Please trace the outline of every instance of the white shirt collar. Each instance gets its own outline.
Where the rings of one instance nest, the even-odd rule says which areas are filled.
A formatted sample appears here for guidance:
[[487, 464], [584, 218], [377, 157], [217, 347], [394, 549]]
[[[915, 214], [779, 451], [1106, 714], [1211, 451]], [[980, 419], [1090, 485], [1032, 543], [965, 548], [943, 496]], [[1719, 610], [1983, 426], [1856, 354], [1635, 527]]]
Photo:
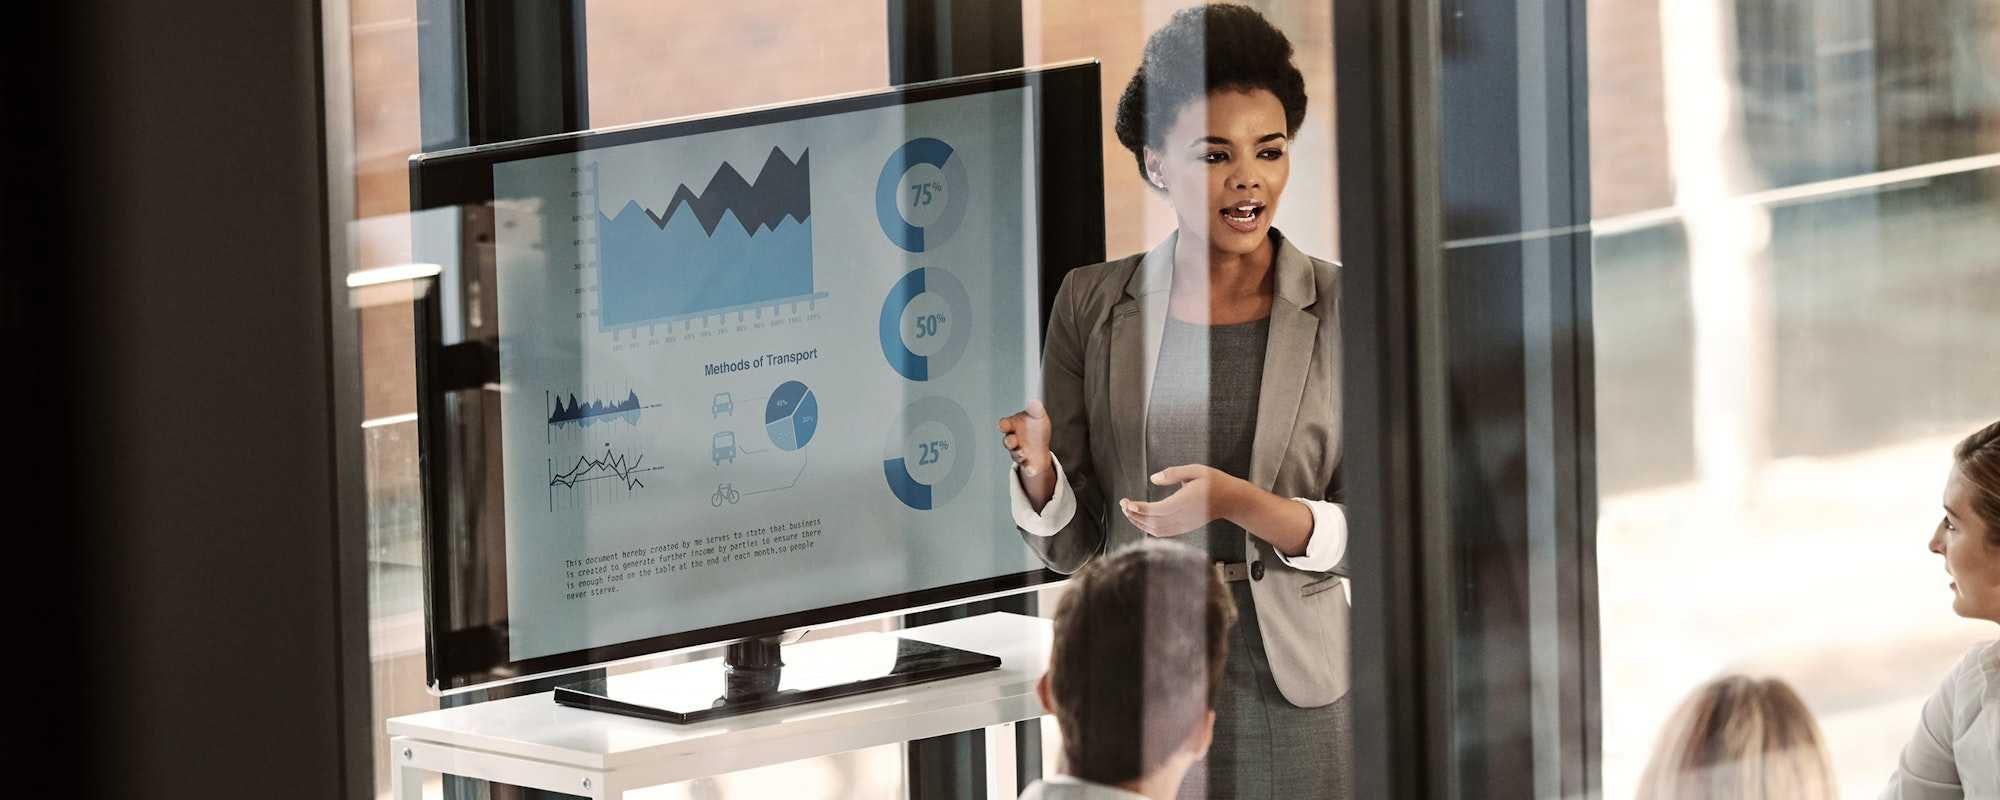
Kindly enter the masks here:
[[1104, 790], [1109, 796], [1123, 798], [1127, 800], [1150, 800], [1143, 795], [1114, 786], [1089, 782], [1071, 775], [1059, 773], [1054, 773], [1044, 778], [1042, 782], [1050, 784], [1092, 786]]

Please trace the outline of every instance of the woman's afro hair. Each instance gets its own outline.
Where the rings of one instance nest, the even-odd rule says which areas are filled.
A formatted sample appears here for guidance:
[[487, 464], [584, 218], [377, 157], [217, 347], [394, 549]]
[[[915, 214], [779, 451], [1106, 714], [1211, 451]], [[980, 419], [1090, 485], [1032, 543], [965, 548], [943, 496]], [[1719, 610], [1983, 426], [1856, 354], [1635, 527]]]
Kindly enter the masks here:
[[1116, 109], [1115, 130], [1119, 140], [1133, 154], [1142, 178], [1147, 178], [1143, 148], [1158, 145], [1185, 105], [1220, 90], [1269, 90], [1284, 106], [1288, 136], [1294, 136], [1304, 119], [1307, 105], [1303, 75], [1292, 62], [1293, 48], [1287, 37], [1254, 9], [1236, 4], [1209, 4], [1181, 10], [1147, 39], [1141, 64], [1125, 88]]

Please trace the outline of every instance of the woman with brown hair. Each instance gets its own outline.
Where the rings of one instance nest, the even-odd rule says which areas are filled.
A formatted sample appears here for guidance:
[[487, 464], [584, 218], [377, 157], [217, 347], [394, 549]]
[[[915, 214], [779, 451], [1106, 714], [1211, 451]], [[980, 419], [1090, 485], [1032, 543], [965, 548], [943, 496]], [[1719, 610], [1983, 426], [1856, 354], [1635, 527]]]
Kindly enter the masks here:
[[[1916, 732], [1905, 747], [1894, 775], [1882, 794], [1882, 798], [2000, 798], [2000, 640], [1974, 646], [1926, 703]], [[1944, 558], [1953, 597], [1952, 610], [1960, 616], [2000, 623], [2000, 420], [1959, 442], [1943, 493], [1943, 514], [1930, 540], [1929, 549]]]
[[1661, 734], [1641, 781], [1638, 800], [1756, 800], [1760, 798], [1815, 800], [1836, 798], [1830, 767], [1815, 720], [1798, 696], [1781, 680], [1732, 675], [1716, 679], [1696, 690], [1676, 711]]

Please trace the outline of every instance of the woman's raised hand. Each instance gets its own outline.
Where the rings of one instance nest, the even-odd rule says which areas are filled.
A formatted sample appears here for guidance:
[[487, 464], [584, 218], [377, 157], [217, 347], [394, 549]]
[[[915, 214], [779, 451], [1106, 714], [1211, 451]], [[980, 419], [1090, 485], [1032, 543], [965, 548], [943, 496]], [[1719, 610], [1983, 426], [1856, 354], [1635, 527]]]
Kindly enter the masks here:
[[1030, 400], [1025, 410], [998, 420], [998, 428], [1003, 434], [1003, 444], [1025, 477], [1037, 477], [1049, 471], [1052, 462], [1050, 452], [1051, 424], [1044, 404], [1038, 400]]

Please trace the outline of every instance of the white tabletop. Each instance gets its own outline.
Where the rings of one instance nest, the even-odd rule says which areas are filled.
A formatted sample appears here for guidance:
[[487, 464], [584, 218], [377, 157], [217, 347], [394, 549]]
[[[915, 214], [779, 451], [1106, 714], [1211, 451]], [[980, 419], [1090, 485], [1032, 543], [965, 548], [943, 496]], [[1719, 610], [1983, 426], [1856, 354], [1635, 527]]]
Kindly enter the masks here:
[[[387, 722], [388, 734], [497, 756], [593, 770], [643, 769], [651, 779], [677, 780], [1030, 719], [1042, 714], [1034, 686], [1046, 667], [1052, 632], [1049, 620], [1002, 612], [897, 631], [892, 635], [994, 655], [1003, 662], [996, 671], [686, 725], [666, 723], [558, 706], [548, 692], [393, 718]], [[816, 649], [831, 654], [847, 636], [786, 646], [787, 662], [808, 662]], [[695, 662], [620, 677], [671, 679], [673, 669], [714, 670], [713, 663]]]

